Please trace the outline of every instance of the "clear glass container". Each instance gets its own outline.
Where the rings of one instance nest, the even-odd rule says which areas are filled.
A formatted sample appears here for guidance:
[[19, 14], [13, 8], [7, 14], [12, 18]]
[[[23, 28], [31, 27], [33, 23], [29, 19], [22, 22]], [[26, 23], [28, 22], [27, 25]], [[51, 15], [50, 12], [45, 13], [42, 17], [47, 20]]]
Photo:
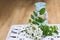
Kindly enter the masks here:
[[45, 9], [45, 13], [43, 15], [39, 15], [39, 11], [43, 8], [47, 9], [46, 8], [46, 3], [44, 2], [36, 2], [35, 5], [35, 11], [38, 15], [39, 16], [45, 19], [46, 20], [42, 23], [44, 24], [48, 24], [48, 14], [46, 10]]

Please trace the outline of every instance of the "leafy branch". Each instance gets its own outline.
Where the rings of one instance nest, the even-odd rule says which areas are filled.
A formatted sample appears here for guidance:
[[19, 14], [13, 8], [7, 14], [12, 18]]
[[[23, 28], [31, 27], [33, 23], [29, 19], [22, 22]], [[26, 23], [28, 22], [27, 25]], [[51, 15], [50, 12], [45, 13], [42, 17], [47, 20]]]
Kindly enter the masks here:
[[58, 30], [57, 26], [51, 26], [45, 25], [41, 25], [40, 24], [39, 29], [40, 27], [43, 32], [44, 37], [45, 36], [49, 36], [47, 35], [51, 36], [54, 34], [52, 33], [58, 34], [57, 30]]
[[[34, 10], [33, 13], [33, 15], [31, 15], [31, 19], [29, 19], [29, 23], [34, 24], [39, 26], [39, 27], [43, 32], [44, 37], [45, 36], [49, 36], [47, 35], [52, 36], [53, 34], [54, 33], [58, 34], [58, 33], [57, 29], [58, 30], [57, 26], [53, 26], [43, 25], [42, 23], [46, 20], [45, 19], [39, 16], [38, 16], [38, 12], [37, 14]], [[39, 15], [43, 15], [45, 12], [45, 8], [42, 8], [39, 12], [39, 14]], [[42, 24], [42, 25], [40, 25], [38, 24]]]

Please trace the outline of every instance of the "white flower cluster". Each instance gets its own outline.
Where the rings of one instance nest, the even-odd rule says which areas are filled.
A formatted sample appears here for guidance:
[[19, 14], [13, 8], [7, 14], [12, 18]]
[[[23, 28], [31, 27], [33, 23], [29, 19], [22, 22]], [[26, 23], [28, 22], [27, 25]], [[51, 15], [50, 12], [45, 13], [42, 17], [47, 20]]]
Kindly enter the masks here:
[[26, 27], [26, 33], [28, 36], [29, 37], [33, 39], [34, 40], [40, 40], [42, 35], [42, 32], [40, 28], [36, 25], [30, 25]]

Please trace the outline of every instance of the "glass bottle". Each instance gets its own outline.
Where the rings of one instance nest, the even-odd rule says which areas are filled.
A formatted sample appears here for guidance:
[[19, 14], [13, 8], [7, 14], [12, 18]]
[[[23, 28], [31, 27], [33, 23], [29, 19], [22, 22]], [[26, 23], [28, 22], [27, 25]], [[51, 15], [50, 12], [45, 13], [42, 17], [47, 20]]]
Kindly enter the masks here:
[[45, 9], [45, 13], [42, 15], [39, 14], [39, 11], [43, 8], [47, 9], [46, 8], [46, 3], [44, 2], [36, 2], [35, 5], [35, 11], [38, 15], [39, 16], [45, 19], [46, 20], [42, 23], [44, 24], [48, 24], [48, 14], [46, 10]]

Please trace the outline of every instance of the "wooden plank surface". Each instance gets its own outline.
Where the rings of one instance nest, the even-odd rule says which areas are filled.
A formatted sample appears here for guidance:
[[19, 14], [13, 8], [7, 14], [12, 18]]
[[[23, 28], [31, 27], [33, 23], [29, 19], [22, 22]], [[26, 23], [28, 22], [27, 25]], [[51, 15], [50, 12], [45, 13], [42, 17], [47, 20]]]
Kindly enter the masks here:
[[[31, 15], [34, 9], [34, 2], [35, 4], [34, 0], [33, 1], [31, 0], [28, 1], [24, 0], [26, 1], [22, 0], [24, 1], [20, 0], [1, 0], [0, 3], [0, 40], [5, 40], [8, 32], [10, 28], [11, 25], [18, 24], [26, 24], [28, 20], [28, 18], [30, 17], [30, 13]], [[47, 9], [49, 16], [48, 22], [51, 24], [51, 23], [55, 23], [56, 24], [60, 23], [60, 0], [45, 0], [45, 1], [47, 4]]]

